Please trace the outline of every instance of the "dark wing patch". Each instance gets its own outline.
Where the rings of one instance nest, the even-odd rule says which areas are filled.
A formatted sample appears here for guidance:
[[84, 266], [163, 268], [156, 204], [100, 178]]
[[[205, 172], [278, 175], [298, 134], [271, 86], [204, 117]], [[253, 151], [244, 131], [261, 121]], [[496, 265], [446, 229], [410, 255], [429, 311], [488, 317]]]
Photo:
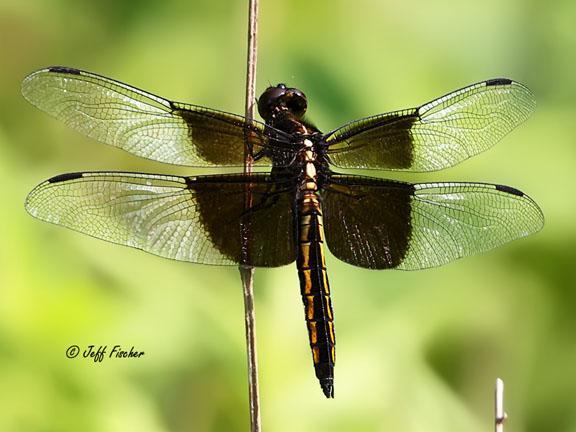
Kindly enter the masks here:
[[504, 185], [495, 185], [496, 189], [499, 191], [506, 192], [515, 195], [519, 196], [523, 196], [524, 194], [520, 191], [512, 187]]
[[486, 81], [486, 85], [489, 86], [508, 85], [512, 84], [513, 81], [509, 79], [505, 78], [496, 78], [494, 79], [490, 79]]
[[46, 180], [50, 183], [55, 183], [76, 179], [80, 178], [84, 175], [81, 173], [64, 173], [66, 174], [61, 174], [53, 177], [48, 180]]
[[[296, 259], [294, 230], [293, 187], [274, 182], [266, 175], [245, 176], [241, 174], [214, 176], [184, 177], [131, 173], [97, 172], [58, 176], [39, 185], [27, 196], [26, 208], [30, 214], [42, 220], [64, 226], [89, 235], [115, 243], [137, 248], [169, 259], [216, 265], [245, 264], [260, 267], [273, 267], [288, 264]], [[243, 261], [241, 251], [242, 244], [240, 226], [243, 221], [250, 229], [248, 260]], [[254, 207], [245, 211], [245, 191], [249, 184]]]
[[[188, 186], [195, 198], [200, 219], [213, 244], [223, 253], [237, 263], [260, 267], [274, 267], [289, 264], [296, 259], [296, 237], [294, 225], [295, 186], [291, 181], [283, 182], [272, 181], [270, 176], [262, 174], [248, 177], [242, 175], [220, 176], [196, 176]], [[246, 192], [249, 188], [252, 202], [251, 210], [244, 210]], [[243, 252], [241, 237], [245, 237], [248, 249]], [[245, 226], [247, 231], [242, 231], [241, 224]]]
[[416, 108], [374, 116], [352, 122], [326, 135], [327, 152], [332, 163], [339, 167], [348, 168], [381, 169], [419, 171], [433, 171], [449, 167], [488, 149], [528, 118], [534, 109], [535, 103], [532, 93], [522, 84], [502, 78], [482, 82], [463, 88]]
[[376, 167], [394, 170], [407, 170], [413, 168], [415, 153], [414, 141], [411, 131], [418, 119], [418, 114], [416, 110], [406, 110], [368, 118], [350, 124], [348, 129], [337, 132], [333, 141], [328, 138], [329, 148], [328, 153], [331, 162], [337, 166], [343, 167], [364, 168]]
[[414, 188], [410, 184], [365, 177], [333, 175], [329, 186], [321, 191], [327, 245], [331, 252], [338, 258], [350, 264], [366, 268], [379, 269], [396, 268], [403, 262], [409, 248], [412, 234], [411, 217], [411, 204]]
[[330, 184], [322, 191], [327, 244], [332, 253], [341, 260], [357, 266], [379, 269], [392, 268], [413, 270], [439, 266], [460, 258], [490, 250], [515, 239], [535, 233], [542, 228], [544, 220], [542, 212], [535, 202], [521, 192], [515, 193], [496, 185], [477, 183], [450, 183], [410, 184], [353, 176], [334, 176]]
[[77, 75], [81, 75], [81, 71], [77, 69], [63, 66], [53, 66], [48, 68], [48, 72], [55, 73], [59, 73]]
[[[255, 153], [261, 150], [269, 143], [265, 131], [270, 129], [260, 122], [247, 123], [244, 117], [196, 106], [172, 102], [144, 91], [113, 80], [80, 70], [56, 66], [35, 72], [26, 77], [22, 84], [22, 93], [27, 100], [40, 109], [60, 120], [73, 129], [89, 137], [142, 157], [172, 164], [192, 166], [242, 166], [244, 162], [244, 145], [246, 138]], [[270, 160], [263, 158], [254, 163], [269, 166]]]

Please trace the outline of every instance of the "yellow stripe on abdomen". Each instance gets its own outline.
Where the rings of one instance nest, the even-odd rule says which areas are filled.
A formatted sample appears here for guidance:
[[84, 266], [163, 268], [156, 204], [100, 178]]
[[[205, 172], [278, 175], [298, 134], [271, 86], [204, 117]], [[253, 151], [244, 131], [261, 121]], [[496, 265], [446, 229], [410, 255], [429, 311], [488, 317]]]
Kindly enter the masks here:
[[335, 338], [332, 307], [324, 254], [324, 235], [322, 221], [322, 211], [320, 203], [315, 191], [306, 188], [300, 201], [299, 215], [298, 250], [297, 263], [302, 297], [316, 375], [327, 397], [333, 397], [333, 370], [335, 362]]

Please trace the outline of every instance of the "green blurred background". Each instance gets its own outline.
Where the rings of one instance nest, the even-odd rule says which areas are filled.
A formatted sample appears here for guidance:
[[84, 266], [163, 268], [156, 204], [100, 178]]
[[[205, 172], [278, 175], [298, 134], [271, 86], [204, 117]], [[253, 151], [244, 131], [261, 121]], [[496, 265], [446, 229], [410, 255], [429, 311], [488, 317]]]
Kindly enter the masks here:
[[[420, 104], [449, 91], [486, 78], [504, 76], [524, 82], [536, 93], [537, 114], [492, 150], [449, 170], [430, 174], [390, 176], [414, 181], [445, 180], [484, 181], [512, 185], [530, 194], [543, 208], [547, 222], [543, 232], [486, 254], [424, 272], [375, 272], [352, 267], [328, 256], [338, 339], [335, 399], [326, 401], [313, 374], [295, 267], [256, 271], [256, 301], [263, 425], [266, 431], [329, 431], [475, 432], [491, 430], [493, 381], [498, 375], [505, 379], [509, 431], [576, 432], [576, 200], [574, 196], [576, 151], [576, 3], [572, 0], [399, 1], [261, 1], [258, 77], [259, 92], [270, 83], [286, 82], [307, 92], [311, 118], [326, 131], [354, 118]], [[239, 431], [248, 430], [242, 297], [237, 270], [174, 262], [97, 240], [32, 219], [23, 209], [24, 196], [39, 182], [58, 173], [85, 170], [117, 170], [188, 174], [210, 172], [178, 168], [147, 161], [80, 136], [26, 103], [18, 92], [23, 75], [39, 68], [59, 64], [90, 70], [174, 99], [242, 113], [245, 76], [245, 42], [247, 6], [243, 1], [0, 0], [0, 209], [0, 430], [4, 432]], [[141, 359], [93, 361], [65, 358], [65, 349], [72, 344], [134, 347], [147, 353]]]

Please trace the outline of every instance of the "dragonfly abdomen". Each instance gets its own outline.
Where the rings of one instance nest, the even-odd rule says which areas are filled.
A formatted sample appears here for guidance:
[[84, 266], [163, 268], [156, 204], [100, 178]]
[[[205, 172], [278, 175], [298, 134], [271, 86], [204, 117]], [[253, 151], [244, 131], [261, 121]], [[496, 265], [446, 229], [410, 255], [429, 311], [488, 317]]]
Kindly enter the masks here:
[[324, 235], [321, 205], [315, 189], [304, 187], [299, 203], [299, 240], [297, 261], [301, 292], [316, 375], [326, 397], [333, 397], [333, 385], [335, 357], [335, 338], [333, 322], [333, 314], [323, 249]]

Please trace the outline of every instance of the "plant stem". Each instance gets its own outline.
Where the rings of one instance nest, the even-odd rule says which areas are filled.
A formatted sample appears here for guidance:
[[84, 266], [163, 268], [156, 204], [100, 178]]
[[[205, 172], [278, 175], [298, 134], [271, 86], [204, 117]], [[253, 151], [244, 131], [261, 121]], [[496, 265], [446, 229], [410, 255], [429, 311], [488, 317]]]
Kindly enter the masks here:
[[[243, 288], [245, 315], [245, 322], [247, 357], [248, 380], [250, 412], [250, 432], [261, 432], [260, 408], [257, 355], [255, 327], [254, 293], [253, 288], [254, 268], [250, 266], [240, 265], [239, 269]], [[258, 0], [249, 0], [249, 16], [247, 62], [245, 116], [250, 123], [254, 117], [255, 85], [257, 50], [257, 24]], [[242, 257], [244, 263], [249, 262], [250, 225], [248, 219], [247, 223], [243, 222], [241, 227]], [[245, 158], [244, 173], [248, 175], [252, 173], [253, 159], [252, 151], [249, 142], [251, 132], [247, 129], [245, 144]], [[244, 205], [247, 210], [251, 207], [252, 201], [251, 187], [247, 185]]]
[[495, 396], [495, 432], [504, 432], [504, 423], [507, 417], [507, 416], [504, 410], [504, 385], [503, 381], [498, 377], [496, 381]]

